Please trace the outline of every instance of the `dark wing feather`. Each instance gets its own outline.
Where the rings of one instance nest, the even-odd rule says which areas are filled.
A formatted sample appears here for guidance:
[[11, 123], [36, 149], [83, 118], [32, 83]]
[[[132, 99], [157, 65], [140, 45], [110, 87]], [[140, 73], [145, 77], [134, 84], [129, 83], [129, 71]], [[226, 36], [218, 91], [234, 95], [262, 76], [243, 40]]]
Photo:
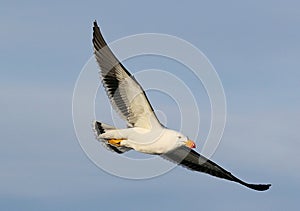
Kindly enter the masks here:
[[95, 20], [93, 30], [93, 39], [94, 51], [97, 62], [101, 70], [100, 73], [102, 82], [113, 107], [123, 119], [127, 121], [128, 125], [132, 127], [141, 127], [149, 129], [153, 127], [160, 127], [162, 126], [157, 118], [151, 105], [145, 93], [141, 87], [135, 79], [118, 60], [107, 45], [101, 33], [96, 21]]
[[168, 160], [172, 161], [189, 169], [192, 170], [209, 174], [213, 176], [225, 179], [232, 181], [237, 182], [245, 186], [255, 190], [262, 191], [269, 189], [269, 187], [272, 185], [268, 184], [250, 184], [243, 181], [239, 179], [215, 163], [196, 152], [186, 147], [180, 147], [163, 155], [161, 156]]

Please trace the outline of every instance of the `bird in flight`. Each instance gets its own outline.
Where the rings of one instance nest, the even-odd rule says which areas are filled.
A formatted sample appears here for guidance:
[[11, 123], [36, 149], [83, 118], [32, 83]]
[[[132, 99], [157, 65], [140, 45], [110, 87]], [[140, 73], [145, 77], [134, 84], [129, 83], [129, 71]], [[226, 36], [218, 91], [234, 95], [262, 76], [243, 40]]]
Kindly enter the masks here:
[[229, 172], [210, 160], [193, 150], [196, 146], [194, 142], [190, 140], [186, 136], [179, 132], [167, 128], [160, 123], [142, 87], [116, 57], [110, 49], [104, 39], [98, 26], [95, 20], [93, 30], [93, 42], [95, 58], [100, 68], [100, 72], [101, 81], [112, 105], [121, 118], [127, 122], [128, 129], [119, 129], [107, 124], [96, 121], [94, 121], [93, 126], [97, 138], [110, 150], [120, 154], [130, 150], [134, 150], [143, 153], [158, 155], [168, 160], [187, 168], [188, 169], [209, 174], [213, 176], [239, 183], [249, 188], [259, 191], [269, 190], [270, 184], [249, 184], [239, 179]]

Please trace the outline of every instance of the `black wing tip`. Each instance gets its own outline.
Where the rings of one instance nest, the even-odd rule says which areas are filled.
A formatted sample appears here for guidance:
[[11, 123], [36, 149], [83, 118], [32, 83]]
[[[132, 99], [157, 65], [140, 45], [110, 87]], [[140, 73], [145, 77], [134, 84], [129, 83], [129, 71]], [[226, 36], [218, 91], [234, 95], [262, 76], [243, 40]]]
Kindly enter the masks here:
[[106, 42], [104, 40], [100, 31], [100, 28], [97, 23], [97, 20], [94, 20], [93, 27], [93, 36], [92, 40], [94, 47], [95, 52], [100, 50], [101, 49], [105, 46], [106, 46]]
[[268, 190], [271, 186], [271, 184], [247, 184], [249, 185], [245, 185], [248, 187], [255, 190], [260, 191], [264, 191]]
[[94, 20], [94, 27], [99, 27], [97, 23], [97, 20]]
[[95, 34], [95, 31], [99, 30], [100, 32], [100, 29], [98, 25], [97, 20], [94, 20], [93, 25], [93, 30]]

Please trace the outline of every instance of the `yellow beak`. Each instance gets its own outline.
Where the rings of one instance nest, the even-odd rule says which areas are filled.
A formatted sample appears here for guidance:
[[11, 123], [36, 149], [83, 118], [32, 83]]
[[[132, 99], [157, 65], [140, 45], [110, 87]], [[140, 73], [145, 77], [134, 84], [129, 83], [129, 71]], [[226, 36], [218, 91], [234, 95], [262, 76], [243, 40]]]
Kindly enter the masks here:
[[187, 140], [185, 145], [190, 148], [196, 148], [196, 146], [195, 142], [194, 142], [191, 140]]

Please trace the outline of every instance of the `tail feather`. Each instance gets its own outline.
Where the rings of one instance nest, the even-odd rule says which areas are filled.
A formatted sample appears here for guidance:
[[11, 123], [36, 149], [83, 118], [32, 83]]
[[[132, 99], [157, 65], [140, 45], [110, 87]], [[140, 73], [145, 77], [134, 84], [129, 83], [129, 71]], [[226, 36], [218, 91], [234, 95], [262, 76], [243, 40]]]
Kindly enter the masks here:
[[108, 131], [109, 130], [114, 130], [118, 128], [113, 127], [113, 126], [96, 121], [94, 121], [93, 125], [93, 129], [95, 133], [96, 137], [96, 139], [101, 140], [105, 147], [110, 150], [116, 152], [120, 154], [130, 150], [130, 148], [124, 147], [120, 147], [114, 146], [108, 143], [108, 141], [104, 139], [99, 139], [99, 136], [104, 133]]
[[106, 132], [108, 130], [113, 130], [117, 128], [114, 127], [109, 125], [96, 121], [95, 121], [93, 125], [93, 127], [96, 133], [97, 137], [102, 134]]

